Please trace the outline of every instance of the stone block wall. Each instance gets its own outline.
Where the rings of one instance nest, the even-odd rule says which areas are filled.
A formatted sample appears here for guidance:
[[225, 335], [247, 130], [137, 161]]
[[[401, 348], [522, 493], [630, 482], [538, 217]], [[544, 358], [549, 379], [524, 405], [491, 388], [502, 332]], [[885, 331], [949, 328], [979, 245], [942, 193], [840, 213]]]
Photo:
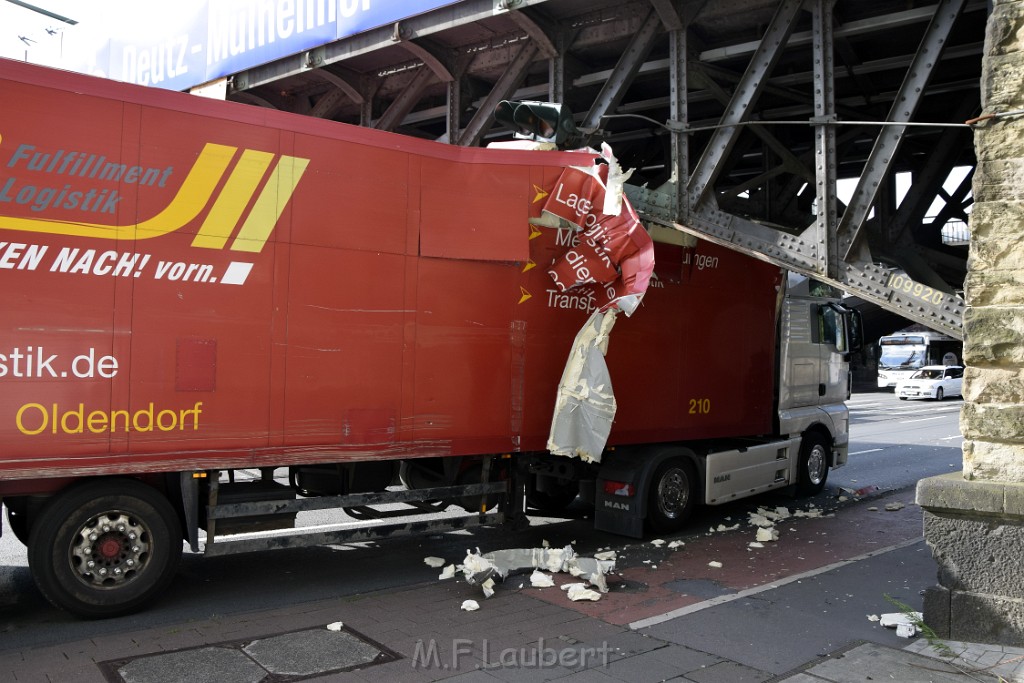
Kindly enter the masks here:
[[[924, 535], [939, 566], [938, 585], [925, 593], [924, 620], [941, 636], [956, 640], [1024, 646], [1024, 575], [1019, 568], [1024, 555], [1024, 115], [1007, 115], [985, 121], [975, 128], [975, 145], [978, 161], [973, 181], [974, 205], [970, 221], [971, 237], [965, 292], [967, 307], [964, 316], [964, 404], [959, 421], [964, 438], [964, 466], [962, 475], [936, 477], [919, 482], [917, 500], [924, 509]], [[1024, 0], [994, 0], [987, 26], [981, 85], [983, 114], [1007, 114], [1024, 109]]]

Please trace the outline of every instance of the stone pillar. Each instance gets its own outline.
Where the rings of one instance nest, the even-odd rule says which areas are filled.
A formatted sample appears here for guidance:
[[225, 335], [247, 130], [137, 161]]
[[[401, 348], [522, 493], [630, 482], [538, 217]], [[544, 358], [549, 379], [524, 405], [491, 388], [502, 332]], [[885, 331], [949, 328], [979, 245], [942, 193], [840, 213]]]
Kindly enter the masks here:
[[[924, 535], [939, 566], [938, 585], [925, 591], [924, 619], [940, 636], [954, 640], [1024, 646], [1024, 437], [1024, 133], [1024, 117], [1017, 115], [991, 119], [975, 127], [977, 163], [973, 184], [975, 202], [971, 217], [971, 242], [965, 291], [967, 306], [964, 316], [964, 404], [959, 421], [964, 438], [964, 472], [920, 481], [916, 499], [924, 510]], [[983, 114], [1002, 114], [1024, 109], [1024, 0], [995, 0], [988, 20], [981, 84]]]

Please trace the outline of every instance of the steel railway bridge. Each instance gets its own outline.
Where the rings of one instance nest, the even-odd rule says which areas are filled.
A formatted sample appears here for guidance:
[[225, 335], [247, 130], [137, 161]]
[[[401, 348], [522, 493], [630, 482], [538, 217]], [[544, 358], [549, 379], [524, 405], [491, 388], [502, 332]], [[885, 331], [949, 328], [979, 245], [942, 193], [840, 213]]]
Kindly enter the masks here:
[[966, 233], [975, 161], [971, 125], [986, 125], [980, 109], [981, 66], [988, 4], [983, 0], [464, 0], [229, 76], [227, 99], [467, 146], [511, 137], [493, 118], [497, 103], [510, 98], [564, 103], [575, 113], [577, 127], [611, 143], [624, 167], [636, 169], [627, 192], [646, 222], [711, 240], [816, 278], [922, 325], [960, 337], [964, 302], [960, 293], [966, 269]]

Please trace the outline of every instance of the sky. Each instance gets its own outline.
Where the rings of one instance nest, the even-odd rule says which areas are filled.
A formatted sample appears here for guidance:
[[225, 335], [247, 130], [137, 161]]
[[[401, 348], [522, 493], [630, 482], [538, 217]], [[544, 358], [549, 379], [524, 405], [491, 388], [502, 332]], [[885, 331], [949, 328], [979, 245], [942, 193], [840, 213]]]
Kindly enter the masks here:
[[96, 24], [95, 16], [99, 16], [98, 7], [101, 3], [90, 0], [26, 0], [30, 4], [79, 22], [79, 26], [73, 26], [21, 7], [5, 0], [0, 0], [0, 56], [12, 59], [23, 60], [44, 64], [57, 65], [63, 50], [65, 31], [81, 31], [83, 23], [86, 27]]

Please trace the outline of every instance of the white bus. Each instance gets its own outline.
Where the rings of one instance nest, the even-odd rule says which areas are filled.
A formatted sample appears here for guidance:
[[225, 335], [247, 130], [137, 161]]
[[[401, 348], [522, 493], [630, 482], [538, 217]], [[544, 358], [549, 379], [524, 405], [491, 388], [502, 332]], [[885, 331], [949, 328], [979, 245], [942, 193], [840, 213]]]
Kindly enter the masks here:
[[962, 342], [945, 334], [929, 331], [921, 332], [901, 332], [881, 337], [879, 341], [879, 352], [877, 386], [881, 388], [895, 387], [898, 380], [908, 378], [918, 369], [927, 365], [959, 365], [962, 357]]

